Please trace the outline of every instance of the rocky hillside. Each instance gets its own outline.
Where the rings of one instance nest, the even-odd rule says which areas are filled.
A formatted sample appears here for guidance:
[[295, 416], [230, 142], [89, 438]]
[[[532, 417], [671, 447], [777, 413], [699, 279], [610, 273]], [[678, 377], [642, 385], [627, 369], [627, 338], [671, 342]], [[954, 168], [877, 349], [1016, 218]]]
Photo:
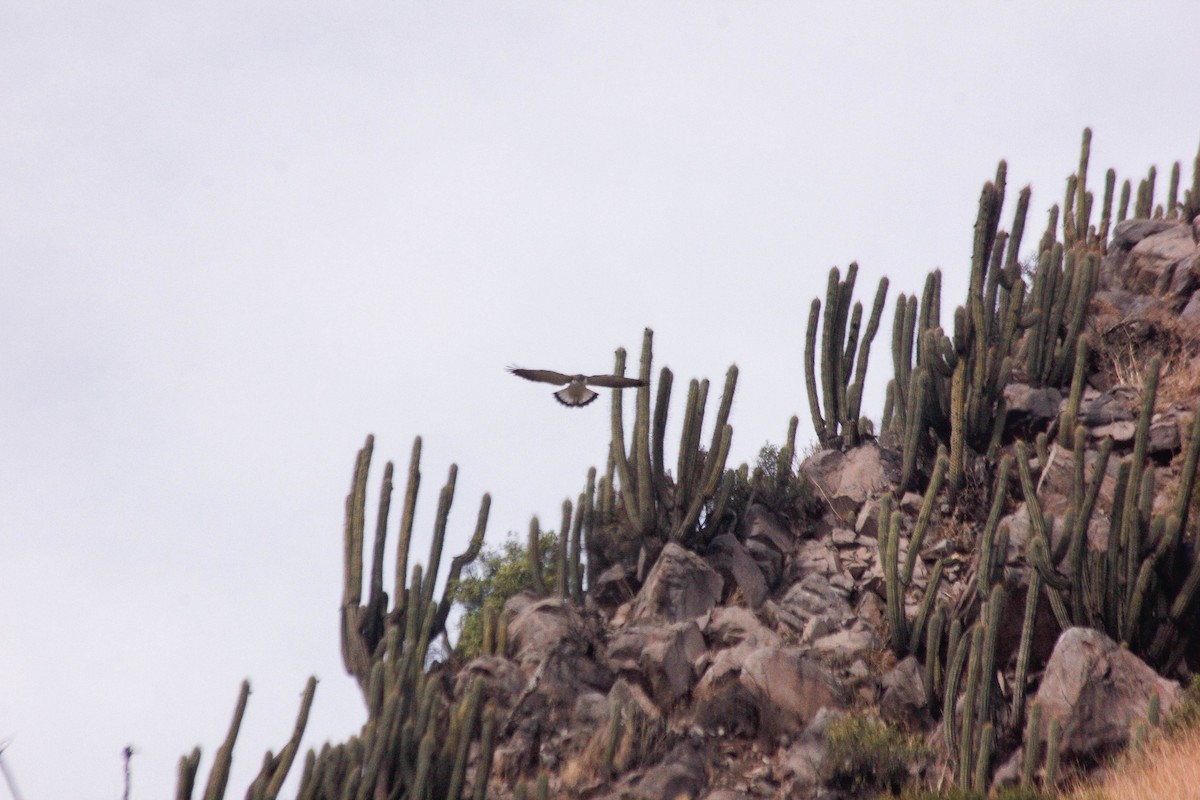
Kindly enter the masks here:
[[[795, 418], [779, 451], [765, 451], [756, 468], [727, 469], [736, 368], [730, 369], [707, 444], [701, 442], [708, 381], [690, 383], [677, 456], [668, 463], [664, 430], [674, 382], [669, 369], [652, 375], [652, 335], [645, 332], [631, 431], [619, 391], [612, 398], [613, 440], [604, 474], [591, 473], [577, 503], [565, 503], [554, 552], [542, 558], [537, 520], [530, 530], [531, 587], [484, 617], [483, 656], [429, 662], [429, 644], [444, 631], [459, 579], [482, 545], [489, 503], [485, 495], [470, 548], [449, 563], [442, 597], [434, 596], [455, 471], [441, 491], [431, 556], [410, 571], [408, 545], [420, 479], [418, 439], [409, 465], [392, 598], [383, 590], [383, 554], [392, 488], [392, 464], [385, 467], [372, 552], [364, 548], [371, 441], [360, 453], [347, 506], [342, 656], [363, 690], [370, 716], [359, 738], [308, 753], [301, 781], [302, 798], [781, 798], [870, 796], [899, 789], [1049, 787], [1072, 774], [1087, 773], [1172, 714], [1200, 663], [1200, 563], [1195, 506], [1200, 434], [1200, 159], [1182, 200], [1177, 163], [1163, 205], [1157, 205], [1153, 169], [1135, 191], [1109, 171], [1098, 202], [1086, 183], [1090, 132], [1085, 132], [1080, 164], [1029, 261], [1018, 259], [1030, 197], [1023, 189], [1004, 231], [1005, 164], [981, 194], [968, 296], [952, 313], [942, 314], [940, 273], [931, 273], [921, 293], [895, 300], [887, 407], [877, 424], [861, 415], [862, 390], [872, 344], [887, 303], [888, 281], [878, 286], [869, 314], [854, 300], [855, 266], [831, 273], [825, 299], [813, 301], [807, 335], [806, 378], [818, 450], [797, 460]], [[274, 796], [296, 753], [310, 692], [293, 741], [265, 764], [249, 796]], [[190, 797], [199, 761], [197, 753], [181, 762], [180, 798]], [[224, 792], [222, 750], [206, 797]]]

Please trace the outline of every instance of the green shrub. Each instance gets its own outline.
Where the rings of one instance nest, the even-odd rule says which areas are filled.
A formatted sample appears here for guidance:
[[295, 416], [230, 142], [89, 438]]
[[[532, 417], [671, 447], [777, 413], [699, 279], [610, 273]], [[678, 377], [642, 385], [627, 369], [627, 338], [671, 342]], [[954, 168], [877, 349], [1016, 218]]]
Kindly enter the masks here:
[[909, 779], [911, 765], [930, 757], [929, 750], [918, 736], [905, 734], [894, 727], [874, 717], [858, 715], [848, 715], [831, 723], [827, 731], [828, 750], [825, 762], [824, 779], [828, 785], [854, 793], [877, 791], [898, 792]]
[[796, 471], [794, 458], [789, 458], [786, 450], [767, 442], [760, 448], [753, 471], [748, 476], [739, 471], [732, 491], [728, 507], [740, 517], [751, 503], [759, 503], [781, 517], [794, 522], [805, 518], [819, 516], [823, 509], [810, 481]]
[[[477, 560], [467, 567], [455, 595], [455, 602], [461, 606], [463, 612], [459, 622], [459, 635], [455, 648], [460, 656], [469, 659], [479, 654], [482, 647], [484, 609], [492, 606], [499, 611], [510, 597], [533, 586], [527, 555], [527, 546], [511, 530], [501, 548], [485, 547]], [[547, 586], [553, 586], [556, 578], [555, 556], [557, 536], [554, 531], [544, 531], [539, 538], [544, 581]]]

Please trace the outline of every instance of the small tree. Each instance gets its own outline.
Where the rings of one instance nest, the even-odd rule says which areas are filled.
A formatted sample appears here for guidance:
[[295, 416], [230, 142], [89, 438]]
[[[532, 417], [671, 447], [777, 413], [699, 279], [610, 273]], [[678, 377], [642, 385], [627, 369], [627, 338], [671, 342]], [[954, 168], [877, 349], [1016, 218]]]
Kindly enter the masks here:
[[[500, 610], [508, 599], [523, 590], [532, 588], [534, 584], [529, 565], [528, 548], [511, 530], [500, 548], [485, 547], [479, 558], [469, 566], [460, 581], [454, 601], [462, 607], [463, 613], [459, 621], [459, 635], [455, 649], [462, 656], [469, 659], [477, 655], [482, 647], [484, 610], [490, 606]], [[555, 531], [544, 531], [540, 537], [540, 552], [544, 585], [553, 585], [556, 579], [555, 557], [557, 537]]]

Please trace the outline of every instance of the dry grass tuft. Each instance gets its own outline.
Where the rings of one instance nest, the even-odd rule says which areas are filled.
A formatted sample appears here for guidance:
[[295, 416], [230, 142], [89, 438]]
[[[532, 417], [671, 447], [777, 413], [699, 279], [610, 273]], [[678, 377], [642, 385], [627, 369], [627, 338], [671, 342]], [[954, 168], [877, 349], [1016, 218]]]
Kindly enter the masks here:
[[1192, 728], [1173, 736], [1158, 738], [1148, 743], [1142, 751], [1121, 757], [1101, 780], [1076, 787], [1061, 795], [1068, 800], [1200, 800], [1200, 729]]
[[1100, 371], [1111, 376], [1114, 382], [1140, 389], [1143, 384], [1146, 364], [1152, 356], [1158, 355], [1163, 359], [1155, 410], [1161, 410], [1177, 402], [1192, 403], [1200, 389], [1200, 371], [1194, 362], [1200, 354], [1200, 327], [1162, 308], [1146, 312], [1136, 319], [1123, 320], [1092, 331], [1090, 338], [1096, 364]]

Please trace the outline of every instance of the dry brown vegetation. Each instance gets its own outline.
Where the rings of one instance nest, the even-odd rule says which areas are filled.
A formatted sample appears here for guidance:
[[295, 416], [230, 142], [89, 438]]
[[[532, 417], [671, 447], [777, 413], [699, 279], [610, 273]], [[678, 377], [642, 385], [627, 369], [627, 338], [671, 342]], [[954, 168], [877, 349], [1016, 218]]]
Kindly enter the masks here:
[[1138, 389], [1142, 387], [1147, 361], [1157, 354], [1163, 363], [1157, 394], [1156, 411], [1161, 411], [1176, 403], [1184, 402], [1190, 405], [1200, 391], [1200, 372], [1195, 361], [1200, 355], [1200, 328], [1163, 307], [1145, 312], [1135, 320], [1112, 321], [1114, 316], [1105, 315], [1102, 307], [1092, 325], [1090, 341], [1099, 373], [1110, 375], [1114, 382]]
[[1188, 800], [1200, 797], [1200, 728], [1192, 727], [1175, 735], [1152, 740], [1139, 752], [1131, 752], [1121, 758], [1097, 780], [1074, 788], [1063, 795], [1070, 800]]

